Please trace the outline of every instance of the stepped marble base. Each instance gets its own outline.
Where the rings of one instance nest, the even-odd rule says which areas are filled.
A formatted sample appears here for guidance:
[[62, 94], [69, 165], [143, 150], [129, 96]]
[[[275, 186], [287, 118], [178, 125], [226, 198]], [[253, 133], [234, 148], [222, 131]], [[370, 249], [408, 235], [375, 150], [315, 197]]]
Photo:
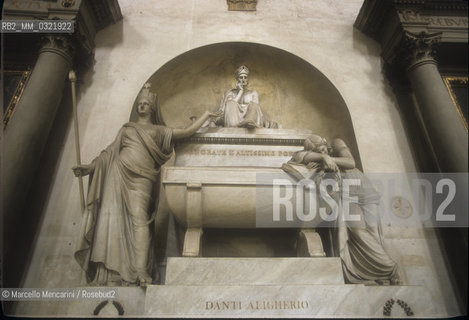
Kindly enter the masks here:
[[[215, 285], [166, 285], [164, 286], [149, 286], [147, 290], [144, 315], [154, 317], [193, 317], [216, 318], [236, 317], [245, 318], [306, 318], [319, 317], [323, 318], [336, 317], [384, 317], [386, 303], [389, 299], [400, 300], [406, 303], [415, 317], [442, 317], [446, 315], [443, 304], [435, 303], [425, 286], [375, 286], [353, 285]], [[407, 316], [405, 310], [395, 302], [390, 309], [390, 316], [402, 318]]]
[[[159, 317], [189, 317], [222, 318], [230, 317], [251, 318], [267, 317], [271, 318], [354, 317], [384, 317], [388, 313], [394, 317], [406, 317], [409, 312], [418, 317], [446, 317], [444, 305], [435, 301], [425, 286], [371, 286], [344, 284], [340, 258], [311, 257], [309, 258], [168, 258], [166, 284], [158, 286], [148, 286], [146, 294], [144, 316]], [[390, 299], [394, 299], [394, 303], [390, 306]], [[397, 303], [398, 298], [403, 307]]]
[[313, 284], [344, 284], [342, 269], [340, 258], [325, 258], [321, 257], [317, 258], [168, 258], [165, 285], [255, 285], [276, 284], [283, 285], [294, 284], [298, 285]]

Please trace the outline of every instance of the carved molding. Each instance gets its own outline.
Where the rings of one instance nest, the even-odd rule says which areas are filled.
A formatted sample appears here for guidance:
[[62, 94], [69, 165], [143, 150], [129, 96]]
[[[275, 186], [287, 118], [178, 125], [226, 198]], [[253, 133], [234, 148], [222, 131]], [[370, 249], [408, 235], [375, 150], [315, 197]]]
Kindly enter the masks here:
[[258, 0], [227, 0], [228, 8], [229, 11], [256, 11], [257, 1]]
[[405, 24], [413, 24], [432, 27], [449, 28], [468, 28], [468, 17], [456, 16], [446, 16], [441, 14], [428, 16], [429, 15], [424, 15], [420, 12], [416, 10], [407, 8], [405, 9], [398, 9], [397, 12], [399, 16], [401, 22]]
[[400, 50], [400, 54], [402, 58], [407, 71], [410, 71], [416, 67], [420, 65], [428, 63], [432, 63], [436, 64], [435, 55], [435, 51], [438, 44], [441, 39], [442, 33], [434, 33], [430, 34], [425, 32], [423, 32], [416, 34], [406, 31], [404, 31]]
[[393, 0], [394, 3], [399, 6], [403, 5], [406, 6], [418, 6], [427, 10], [436, 10], [440, 11], [447, 10], [467, 10], [468, 6], [467, 1], [461, 0], [404, 0]]
[[469, 129], [468, 121], [465, 115], [464, 116], [463, 108], [458, 100], [458, 99], [454, 90], [454, 87], [465, 87], [467, 90], [468, 81], [468, 77], [460, 77], [444, 76], [443, 79], [446, 86], [449, 92], [453, 104], [457, 110], [460, 117], [465, 127], [467, 133]]
[[[17, 105], [23, 93], [25, 87], [30, 76], [31, 72], [29, 67], [24, 68], [24, 69], [6, 66], [3, 71], [4, 93], [8, 98], [7, 92], [13, 93], [10, 100], [4, 101], [8, 104], [4, 112], [3, 117], [3, 129], [5, 129], [10, 119], [14, 113]], [[7, 79], [12, 76], [20, 77], [18, 83], [12, 88], [11, 83]], [[14, 92], [10, 92], [13, 88]]]
[[225, 137], [201, 137], [193, 136], [189, 138], [181, 139], [178, 143], [178, 145], [188, 143], [213, 144], [223, 144], [246, 145], [275, 145], [298, 146], [302, 146], [304, 143], [304, 139], [281, 139], [261, 138], [257, 138]]

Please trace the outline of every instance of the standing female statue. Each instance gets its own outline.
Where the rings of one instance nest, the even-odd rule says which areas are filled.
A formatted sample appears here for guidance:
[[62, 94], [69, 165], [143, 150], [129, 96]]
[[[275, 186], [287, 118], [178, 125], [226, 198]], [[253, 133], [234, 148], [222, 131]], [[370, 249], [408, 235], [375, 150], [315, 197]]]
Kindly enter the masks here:
[[73, 167], [75, 176], [90, 175], [86, 208], [79, 242], [75, 257], [86, 273], [88, 282], [96, 282], [99, 286], [111, 283], [137, 283], [144, 285], [151, 282], [152, 250], [152, 232], [151, 225], [155, 217], [157, 196], [154, 191], [158, 188], [160, 167], [171, 157], [174, 141], [193, 135], [209, 117], [218, 117], [219, 113], [206, 112], [185, 129], [173, 129], [160, 124], [164, 123], [156, 104], [156, 95], [150, 92], [149, 85], [145, 85], [138, 97], [137, 112], [137, 120], [123, 125], [114, 142], [89, 164]]

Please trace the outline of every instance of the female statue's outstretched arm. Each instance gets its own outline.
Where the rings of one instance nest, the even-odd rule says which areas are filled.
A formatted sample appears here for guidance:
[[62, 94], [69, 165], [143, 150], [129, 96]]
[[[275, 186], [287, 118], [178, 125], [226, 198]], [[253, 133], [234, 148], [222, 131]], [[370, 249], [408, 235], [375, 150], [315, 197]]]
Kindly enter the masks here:
[[195, 133], [205, 122], [209, 117], [220, 117], [223, 111], [219, 110], [215, 112], [204, 111], [206, 112], [203, 115], [197, 119], [188, 127], [181, 129], [172, 129], [172, 140], [176, 140], [188, 137]]

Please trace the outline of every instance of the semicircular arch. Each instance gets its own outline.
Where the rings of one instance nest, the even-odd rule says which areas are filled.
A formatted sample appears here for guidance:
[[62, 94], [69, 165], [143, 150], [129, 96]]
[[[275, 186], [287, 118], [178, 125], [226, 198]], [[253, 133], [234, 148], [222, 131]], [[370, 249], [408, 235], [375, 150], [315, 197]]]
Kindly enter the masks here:
[[[327, 77], [310, 63], [287, 51], [267, 45], [248, 42], [225, 42], [207, 45], [190, 50], [174, 58], [155, 71], [147, 81], [151, 83], [152, 89], [158, 96], [160, 107], [166, 124], [171, 127], [184, 127], [191, 123], [190, 117], [200, 115], [206, 110], [216, 110], [226, 90], [235, 87], [236, 82], [234, 74], [239, 65], [245, 65], [250, 69], [249, 87], [258, 92], [262, 112], [271, 120], [277, 121], [283, 128], [294, 129], [309, 129], [329, 140], [333, 138], [342, 138], [350, 148], [361, 170], [361, 163], [352, 122], [348, 108], [338, 90]], [[135, 116], [135, 100], [130, 119], [133, 120]]]

